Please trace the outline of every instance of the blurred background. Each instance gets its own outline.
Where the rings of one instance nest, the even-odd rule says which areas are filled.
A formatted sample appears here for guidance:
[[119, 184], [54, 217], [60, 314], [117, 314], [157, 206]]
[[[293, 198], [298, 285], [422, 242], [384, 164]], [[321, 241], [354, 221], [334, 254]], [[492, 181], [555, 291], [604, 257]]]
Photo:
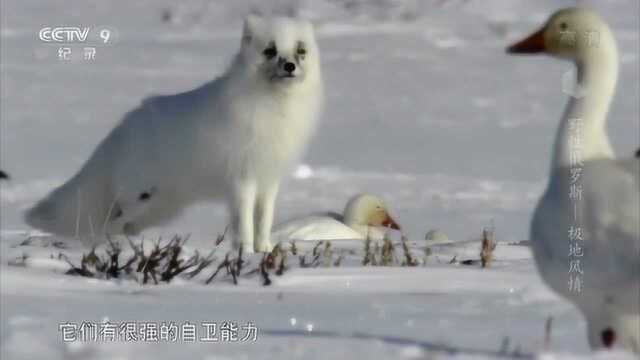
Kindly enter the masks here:
[[[301, 166], [293, 169], [278, 199], [277, 222], [318, 210], [341, 210], [349, 196], [357, 192], [370, 191], [385, 198], [411, 239], [422, 239], [429, 229], [442, 228], [451, 238], [461, 240], [479, 237], [482, 227], [494, 224], [499, 240], [521, 240], [527, 238], [530, 214], [546, 182], [553, 136], [568, 95], [562, 93], [562, 78], [573, 66], [545, 57], [506, 57], [504, 46], [538, 28], [551, 12], [576, 1], [542, 0], [391, 0], [227, 1], [191, 0], [187, 1], [145, 0], [126, 2], [95, 0], [2, 0], [0, 4], [0, 165], [13, 179], [1, 185], [1, 230], [25, 230], [21, 215], [26, 208], [77, 171], [98, 143], [126, 113], [148, 96], [186, 91], [221, 74], [239, 46], [242, 18], [253, 8], [268, 12], [297, 12], [314, 21], [321, 49], [327, 96], [326, 108], [319, 130]], [[611, 25], [618, 40], [621, 62], [619, 83], [608, 126], [614, 148], [620, 155], [631, 155], [640, 143], [639, 98], [639, 2], [635, 0], [578, 1], [599, 11]], [[185, 232], [204, 242], [223, 230], [228, 218], [222, 205], [195, 206], [182, 217], [159, 232]], [[59, 59], [59, 44], [44, 43], [37, 34], [45, 26], [74, 26], [91, 28], [87, 43], [70, 46], [76, 52], [95, 45], [95, 58]], [[97, 32], [108, 28], [112, 35], [105, 45]]]

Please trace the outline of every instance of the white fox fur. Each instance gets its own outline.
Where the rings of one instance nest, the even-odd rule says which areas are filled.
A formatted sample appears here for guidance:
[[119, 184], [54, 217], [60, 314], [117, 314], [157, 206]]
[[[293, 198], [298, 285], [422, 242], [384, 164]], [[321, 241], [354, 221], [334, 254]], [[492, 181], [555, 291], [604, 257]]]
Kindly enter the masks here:
[[241, 49], [224, 75], [191, 91], [175, 95], [154, 97], [144, 100], [141, 106], [128, 113], [123, 120], [102, 142], [79, 172], [27, 212], [25, 221], [32, 226], [54, 234], [79, 238], [92, 243], [104, 241], [107, 235], [135, 234], [148, 227], [162, 224], [179, 214], [190, 203], [209, 200], [226, 200], [230, 210], [235, 245], [247, 252], [271, 250], [270, 235], [274, 214], [274, 204], [281, 178], [303, 150], [313, 132], [322, 104], [323, 92], [318, 49], [311, 24], [306, 21], [286, 17], [270, 18], [249, 15], [245, 21]]

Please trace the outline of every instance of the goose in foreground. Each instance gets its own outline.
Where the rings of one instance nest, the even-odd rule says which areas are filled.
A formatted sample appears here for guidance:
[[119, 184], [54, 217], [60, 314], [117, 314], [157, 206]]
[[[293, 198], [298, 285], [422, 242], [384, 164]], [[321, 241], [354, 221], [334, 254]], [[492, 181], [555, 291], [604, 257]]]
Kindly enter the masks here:
[[383, 239], [385, 232], [385, 228], [400, 230], [400, 227], [391, 216], [385, 202], [376, 196], [369, 194], [359, 194], [349, 200], [342, 215], [335, 213], [327, 213], [305, 217], [288, 221], [276, 227], [272, 236], [275, 241], [301, 240], [305, 241], [320, 240], [352, 240], [369, 238], [373, 240]]
[[545, 53], [573, 62], [577, 69], [577, 85], [584, 90], [582, 96], [570, 98], [556, 134], [548, 186], [538, 204], [532, 219], [530, 236], [531, 244], [539, 273], [550, 287], [577, 306], [587, 320], [588, 339], [592, 348], [622, 348], [640, 353], [640, 167], [640, 162], [634, 157], [615, 159], [605, 129], [605, 125], [610, 104], [615, 91], [618, 71], [618, 57], [615, 39], [607, 24], [594, 12], [580, 8], [568, 8], [556, 12], [541, 29], [525, 39], [509, 47], [507, 52], [517, 54]]

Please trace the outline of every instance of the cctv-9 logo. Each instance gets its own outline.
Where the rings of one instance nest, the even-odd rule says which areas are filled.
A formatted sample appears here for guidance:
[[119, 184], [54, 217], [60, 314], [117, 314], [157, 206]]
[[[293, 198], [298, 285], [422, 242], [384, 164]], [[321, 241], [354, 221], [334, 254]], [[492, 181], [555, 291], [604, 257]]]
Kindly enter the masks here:
[[40, 30], [38, 36], [41, 41], [49, 43], [85, 43], [89, 41], [104, 45], [108, 45], [114, 43], [117, 37], [117, 33], [114, 29], [105, 26], [97, 27], [95, 31], [91, 31], [91, 27], [61, 26], [59, 27], [45, 27]]

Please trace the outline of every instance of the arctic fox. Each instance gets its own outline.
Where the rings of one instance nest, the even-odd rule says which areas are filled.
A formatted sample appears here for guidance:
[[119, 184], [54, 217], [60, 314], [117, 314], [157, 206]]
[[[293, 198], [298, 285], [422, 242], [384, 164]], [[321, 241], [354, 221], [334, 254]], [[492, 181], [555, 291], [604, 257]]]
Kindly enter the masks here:
[[308, 21], [286, 17], [265, 17], [250, 14], [245, 20], [240, 49], [229, 68], [222, 76], [193, 90], [175, 95], [154, 97], [144, 100], [140, 106], [127, 114], [122, 121], [101, 143], [79, 172], [67, 182], [55, 190], [26, 213], [26, 222], [33, 227], [62, 236], [77, 237], [91, 243], [104, 241], [107, 235], [134, 235], [148, 227], [162, 224], [179, 214], [188, 204], [209, 200], [225, 200], [229, 207], [235, 246], [246, 252], [263, 252], [271, 250], [270, 234], [274, 215], [274, 205], [281, 179], [303, 150], [313, 132], [323, 101], [323, 87], [318, 50], [312, 26]]

